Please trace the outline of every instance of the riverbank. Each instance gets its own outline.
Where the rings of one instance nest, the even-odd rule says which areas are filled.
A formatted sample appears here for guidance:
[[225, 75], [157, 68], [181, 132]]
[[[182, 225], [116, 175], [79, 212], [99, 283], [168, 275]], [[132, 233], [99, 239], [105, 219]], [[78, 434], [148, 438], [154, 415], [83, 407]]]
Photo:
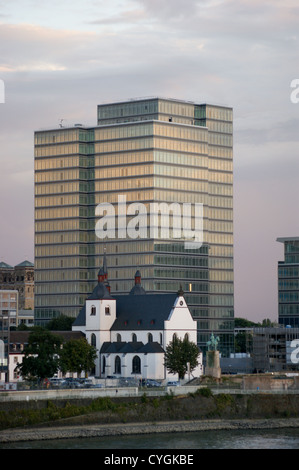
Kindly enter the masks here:
[[145, 393], [143, 397], [118, 398], [100, 397], [95, 400], [83, 398], [70, 401], [57, 400], [53, 402], [44, 400], [24, 402], [2, 403], [5, 410], [0, 411], [0, 442], [80, 438], [160, 433], [179, 433], [183, 432], [240, 429], [248, 430], [255, 429], [299, 428], [299, 394], [291, 394], [275, 395], [267, 393], [253, 394], [213, 394], [210, 389], [204, 388], [194, 393], [190, 393], [186, 396], [176, 396], [172, 395], [157, 397], [148, 397]]
[[109, 436], [118, 436], [148, 434], [193, 432], [200, 431], [225, 430], [251, 430], [272, 429], [295, 428], [299, 429], [299, 418], [280, 419], [219, 419], [187, 421], [164, 422], [115, 424], [64, 426], [44, 428], [39, 427], [33, 428], [11, 429], [0, 431], [0, 443], [37, 441], [49, 440], [98, 437]]

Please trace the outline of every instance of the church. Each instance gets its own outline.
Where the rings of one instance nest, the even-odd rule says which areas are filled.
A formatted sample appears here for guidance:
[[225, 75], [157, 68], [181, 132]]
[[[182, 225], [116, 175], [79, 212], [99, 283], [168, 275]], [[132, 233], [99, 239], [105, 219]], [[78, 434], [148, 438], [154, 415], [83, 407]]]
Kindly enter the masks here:
[[[177, 375], [170, 374], [164, 365], [164, 354], [167, 346], [173, 339], [174, 335], [182, 339], [186, 337], [196, 344], [197, 340], [197, 323], [193, 318], [186, 303], [182, 290], [175, 294], [147, 294], [141, 284], [141, 273], [137, 270], [133, 286], [129, 294], [112, 296], [108, 280], [107, 265], [104, 254], [104, 263], [98, 274], [98, 283], [84, 305], [73, 324], [72, 330], [82, 332], [86, 337], [87, 341], [97, 349], [98, 355], [95, 366], [95, 376], [103, 378], [113, 376], [117, 377], [164, 380], [177, 380]], [[198, 357], [198, 367], [192, 371], [191, 377], [198, 377], [203, 374], [202, 357], [201, 351]]]

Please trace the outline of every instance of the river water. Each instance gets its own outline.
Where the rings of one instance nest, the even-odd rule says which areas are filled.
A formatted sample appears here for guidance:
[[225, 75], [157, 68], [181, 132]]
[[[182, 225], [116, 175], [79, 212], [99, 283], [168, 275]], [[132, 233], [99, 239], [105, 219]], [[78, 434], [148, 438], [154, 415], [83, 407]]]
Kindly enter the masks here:
[[113, 436], [96, 438], [66, 439], [45, 441], [19, 442], [6, 444], [0, 443], [0, 449], [99, 449], [104, 450], [106, 455], [111, 455], [111, 452], [121, 454], [121, 450], [140, 449], [166, 449], [170, 450], [209, 449], [299, 449], [299, 429], [285, 428], [287, 429], [261, 430], [208, 431], [192, 432], [183, 433], [159, 434], [132, 436]]

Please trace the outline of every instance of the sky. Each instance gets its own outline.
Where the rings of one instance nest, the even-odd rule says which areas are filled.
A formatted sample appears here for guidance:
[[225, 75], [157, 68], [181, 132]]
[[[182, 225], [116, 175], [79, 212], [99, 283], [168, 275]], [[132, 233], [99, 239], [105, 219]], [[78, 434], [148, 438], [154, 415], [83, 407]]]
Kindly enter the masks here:
[[96, 125], [96, 104], [142, 97], [156, 96], [229, 106], [234, 109], [234, 220], [235, 316], [257, 321], [267, 318], [277, 321], [277, 262], [283, 259], [283, 245], [275, 240], [279, 237], [299, 236], [299, 103], [291, 101], [291, 82], [299, 77], [299, 5], [297, 0], [272, 1], [248, 0], [94, 0], [53, 0], [49, 2], [33, 0], [0, 0], [0, 84], [4, 85], [4, 95], [2, 101], [0, 88], [0, 259], [14, 266], [26, 259], [34, 261], [34, 175], [33, 138], [35, 130], [58, 127], [61, 119], [69, 126], [79, 122], [91, 126]]

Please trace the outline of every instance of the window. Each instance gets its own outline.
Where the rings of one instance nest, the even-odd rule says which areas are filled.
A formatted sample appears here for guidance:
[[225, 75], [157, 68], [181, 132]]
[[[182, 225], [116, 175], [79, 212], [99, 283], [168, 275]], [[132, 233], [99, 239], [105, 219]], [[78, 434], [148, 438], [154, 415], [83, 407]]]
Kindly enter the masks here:
[[121, 360], [119, 356], [116, 356], [115, 361], [115, 372], [113, 373], [117, 374], [121, 374]]
[[90, 315], [92, 316], [96, 315], [96, 307], [94, 306], [91, 307], [91, 311]]
[[151, 342], [153, 342], [153, 335], [150, 333], [148, 333], [148, 340], [149, 344]]
[[110, 306], [106, 306], [105, 309], [105, 315], [110, 315]]
[[132, 335], [132, 342], [137, 342], [137, 336], [134, 332]]
[[139, 357], [135, 355], [132, 361], [132, 373], [135, 374], [140, 374], [141, 372], [141, 361]]
[[104, 374], [105, 373], [106, 365], [106, 360], [105, 356], [103, 356], [102, 369], [102, 373]]
[[119, 334], [117, 334], [117, 342], [121, 342], [121, 335]]
[[97, 347], [96, 346], [96, 335], [93, 333], [92, 332], [91, 339], [91, 346]]

